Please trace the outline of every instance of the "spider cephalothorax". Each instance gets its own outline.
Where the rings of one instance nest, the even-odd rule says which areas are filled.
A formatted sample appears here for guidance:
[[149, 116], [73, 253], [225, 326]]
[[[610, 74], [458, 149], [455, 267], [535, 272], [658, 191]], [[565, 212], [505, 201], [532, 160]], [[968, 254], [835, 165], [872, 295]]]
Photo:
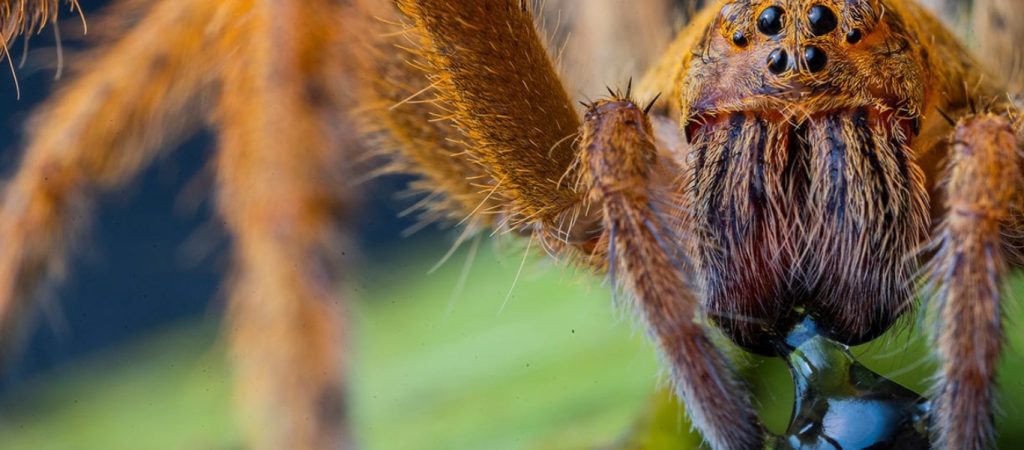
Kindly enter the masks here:
[[[832, 337], [849, 344], [864, 342], [883, 332], [910, 305], [914, 260], [908, 257], [927, 235], [927, 197], [920, 168], [913, 161], [929, 94], [923, 82], [936, 72], [920, 44], [921, 19], [905, 24], [904, 14], [886, 11], [885, 3], [867, 0], [843, 2], [731, 2], [706, 19], [708, 24], [680, 75], [681, 115], [693, 153], [683, 168], [689, 183], [702, 243], [696, 251], [705, 271], [708, 312], [739, 342], [749, 347], [765, 344], [767, 335], [787, 329], [802, 312], [814, 316]], [[924, 14], [901, 7], [906, 14]]]
[[[988, 111], [1013, 111], [1003, 90], [936, 20], [916, 4], [881, 0], [842, 1], [734, 1], [710, 8], [691, 25], [690, 39], [676, 41], [682, 56], [668, 62], [674, 93], [684, 134], [690, 146], [680, 164], [696, 236], [691, 252], [699, 263], [707, 313], [739, 345], [766, 353], [787, 352], [777, 341], [807, 315], [831, 338], [849, 345], [869, 341], [888, 329], [913, 303], [922, 250], [928, 241], [933, 199], [951, 201], [940, 186], [935, 158], [946, 149], [946, 137], [954, 127], [947, 110], [962, 114], [978, 102], [989, 102]], [[977, 376], [992, 377], [988, 362], [970, 377], [943, 387], [959, 404], [939, 403], [939, 422], [964, 411], [944, 411], [984, 402], [989, 388]], [[976, 184], [993, 177], [1001, 193], [1019, 180], [1016, 156], [1009, 150], [992, 156], [1006, 163], [1005, 169], [988, 175], [974, 172]], [[991, 209], [962, 211], [970, 219], [991, 219], [1006, 226], [1012, 199], [1000, 196], [1001, 201], [974, 205]], [[1004, 139], [972, 128], [977, 122], [959, 123], [963, 146], [992, 147], [988, 139]], [[998, 345], [998, 332], [986, 323], [976, 336], [985, 346], [949, 350], [961, 356]], [[979, 119], [1002, 123], [1000, 134], [1013, 136], [1014, 112], [1003, 118]], [[991, 273], [998, 245], [986, 245], [985, 273]], [[981, 439], [959, 437], [954, 447], [983, 445]], [[956, 260], [933, 264], [965, 264], [959, 252]], [[966, 268], [948, 266], [940, 268], [958, 274]], [[962, 319], [946, 316], [939, 321]]]
[[[6, 191], [0, 215], [0, 337], [6, 337], [41, 280], [59, 269], [64, 248], [58, 238], [73, 232], [89, 188], [122, 184], [159, 150], [167, 133], [199, 122], [188, 111], [205, 101], [217, 104], [209, 118], [221, 135], [217, 172], [219, 209], [236, 240], [237, 279], [231, 300], [231, 339], [249, 409], [256, 414], [250, 442], [262, 448], [334, 448], [345, 446], [340, 346], [338, 227], [353, 213], [343, 181], [349, 177], [353, 133], [365, 146], [389, 156], [388, 170], [420, 175], [428, 219], [456, 219], [473, 231], [490, 227], [539, 240], [552, 255], [583, 263], [629, 291], [635, 308], [652, 333], [691, 418], [714, 448], [806, 447], [983, 449], [993, 444], [994, 367], [1001, 350], [1001, 291], [1021, 227], [1021, 149], [1024, 138], [1013, 73], [991, 75], [924, 7], [904, 0], [743, 0], [712, 2], [684, 29], [637, 89], [649, 106], [637, 103], [630, 88], [576, 109], [558, 77], [526, 0], [355, 0], [347, 1], [159, 0], [152, 5], [128, 1], [124, 37], [63, 90], [35, 123], [24, 162]], [[936, 327], [932, 338], [942, 368], [929, 401], [857, 365], [845, 346], [872, 340], [909, 311], [922, 290]], [[737, 344], [753, 351], [787, 357], [797, 383], [797, 409], [786, 437], [770, 436], [754, 411], [752, 398], [710, 335], [715, 324]], [[1021, 35], [1024, 20], [1003, 18], [995, 29]], [[1021, 50], [1002, 44], [1000, 55], [1019, 62]], [[37, 2], [44, 18], [55, 0]]]

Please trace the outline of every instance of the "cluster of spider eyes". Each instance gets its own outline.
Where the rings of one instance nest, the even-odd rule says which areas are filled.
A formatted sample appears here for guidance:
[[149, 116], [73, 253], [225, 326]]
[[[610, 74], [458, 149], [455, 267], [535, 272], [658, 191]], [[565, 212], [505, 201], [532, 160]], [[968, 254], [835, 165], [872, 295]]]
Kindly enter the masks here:
[[[838, 20], [835, 13], [828, 7], [820, 4], [812, 6], [808, 11], [806, 17], [810, 31], [816, 36], [825, 36], [838, 28]], [[778, 36], [782, 32], [785, 22], [786, 12], [781, 6], [773, 5], [763, 10], [757, 19], [756, 25], [759, 32], [766, 36], [773, 38]], [[828, 60], [826, 53], [819, 47], [811, 45], [804, 48], [803, 53], [803, 59], [805, 66], [810, 72], [815, 73], [822, 71], [826, 67]], [[783, 48], [777, 48], [770, 53], [766, 62], [770, 71], [777, 75], [781, 75], [792, 68], [788, 52]], [[746, 47], [749, 43], [748, 38], [743, 31], [737, 31], [732, 38], [734, 44], [739, 47]], [[862, 38], [862, 32], [858, 29], [854, 28], [847, 33], [846, 40], [851, 45], [859, 42]]]

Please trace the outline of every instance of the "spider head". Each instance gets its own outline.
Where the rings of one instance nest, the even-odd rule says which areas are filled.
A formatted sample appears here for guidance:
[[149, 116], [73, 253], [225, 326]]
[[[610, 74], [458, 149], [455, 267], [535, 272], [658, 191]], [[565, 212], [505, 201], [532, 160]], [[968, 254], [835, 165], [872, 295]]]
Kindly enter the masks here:
[[682, 109], [685, 118], [693, 125], [709, 117], [740, 111], [781, 111], [787, 120], [796, 121], [817, 114], [860, 108], [900, 111], [900, 117], [915, 119], [920, 116], [924, 94], [924, 56], [916, 42], [916, 31], [909, 29], [900, 9], [888, 7], [888, 0], [735, 0], [724, 3], [694, 48], [683, 84]]
[[734, 0], [724, 3], [694, 45], [684, 73], [681, 111], [692, 152], [684, 167], [701, 241], [712, 243], [698, 250], [709, 316], [736, 342], [751, 350], [772, 354], [765, 344], [807, 315], [815, 318], [827, 336], [849, 346], [870, 341], [889, 329], [909, 309], [914, 266], [908, 257], [927, 234], [927, 193], [915, 183], [918, 175], [910, 157], [922, 129], [921, 114], [925, 107], [927, 57], [915, 40], [926, 33], [912, 27], [923, 13], [891, 0]]

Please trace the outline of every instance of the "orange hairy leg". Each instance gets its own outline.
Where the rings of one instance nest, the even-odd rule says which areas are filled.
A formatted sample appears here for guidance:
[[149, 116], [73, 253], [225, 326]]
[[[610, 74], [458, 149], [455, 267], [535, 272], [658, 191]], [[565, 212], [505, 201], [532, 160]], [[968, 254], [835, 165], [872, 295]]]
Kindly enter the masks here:
[[[343, 338], [335, 286], [340, 255], [337, 225], [346, 211], [347, 199], [334, 190], [343, 183], [340, 146], [351, 143], [344, 115], [344, 72], [336, 23], [342, 16], [330, 2], [263, 2], [252, 0], [167, 0], [156, 2], [129, 0], [115, 9], [117, 15], [95, 24], [116, 40], [100, 49], [35, 119], [22, 165], [5, 190], [0, 222], [0, 328], [6, 349], [45, 278], [59, 275], [72, 236], [89, 217], [84, 211], [96, 191], [120, 187], [164, 150], [202, 125], [203, 115], [195, 112], [206, 100], [215, 103], [213, 124], [222, 130], [222, 156], [217, 166], [221, 208], [231, 229], [238, 234], [237, 275], [231, 306], [233, 346], [246, 405], [258, 408], [250, 435], [254, 448], [337, 448], [345, 440], [342, 366], [338, 344]], [[286, 407], [283, 418], [266, 419]]]
[[465, 139], [465, 157], [483, 168], [497, 186], [496, 190], [509, 205], [505, 212], [511, 226], [528, 222], [555, 223], [556, 217], [578, 203], [580, 195], [565, 186], [560, 186], [574, 158], [572, 141], [579, 126], [578, 117], [555, 71], [545, 48], [538, 35], [526, 2], [515, 0], [486, 1], [482, 0], [400, 0], [399, 7], [412, 21], [421, 39], [419, 51], [425, 60], [437, 97], [437, 102], [448, 114]]
[[372, 0], [358, 0], [346, 12], [347, 26], [343, 28], [345, 49], [352, 54], [356, 105], [352, 115], [360, 130], [375, 152], [372, 156], [382, 155], [389, 159], [384, 171], [419, 175], [420, 179], [412, 183], [411, 189], [426, 192], [421, 220], [428, 223], [443, 220], [453, 222], [465, 221], [470, 229], [492, 222], [495, 214], [500, 212], [504, 198], [483, 166], [464, 157], [467, 142], [449, 120], [441, 119], [450, 114], [439, 100], [436, 89], [428, 78], [427, 64], [421, 52], [416, 51], [424, 38], [418, 29], [403, 23], [404, 19], [391, 3]]
[[[679, 228], [684, 222], [677, 197], [668, 192], [655, 192], [657, 183], [669, 188], [673, 173], [665, 168], [653, 183], [647, 172], [653, 169], [656, 138], [647, 115], [629, 102], [608, 103], [630, 112], [612, 117], [589, 115], [579, 137], [572, 127], [579, 123], [569, 104], [561, 104], [565, 97], [538, 40], [534, 46], [519, 38], [524, 48], [514, 48], [507, 54], [489, 54], [493, 49], [484, 42], [516, 40], [516, 36], [533, 36], [533, 22], [517, 2], [492, 3], [467, 1], [436, 4], [432, 2], [404, 2], [401, 7], [419, 25], [410, 36], [419, 36], [425, 44], [418, 51], [429, 60], [427, 69], [439, 97], [433, 100], [451, 114], [467, 149], [460, 156], [480, 165], [495, 182], [494, 195], [512, 201], [506, 213], [527, 219], [541, 235], [561, 235], [555, 218], [569, 209], [603, 211], [604, 232], [578, 246], [593, 266], [618, 272], [637, 298], [637, 308], [649, 324], [672, 369], [674, 381], [699, 427], [718, 448], [747, 448], [762, 441], [761, 429], [745, 392], [733, 376], [727, 362], [709, 340], [700, 322], [700, 308], [686, 272], [680, 272], [681, 250], [663, 245], [682, 245]], [[649, 194], [657, 198], [667, 215], [657, 215], [641, 198]], [[389, 120], [391, 136], [408, 135], [409, 128], [396, 119]], [[538, 110], [555, 114], [556, 121], [538, 124]], [[661, 154], [664, 167], [676, 167], [671, 154]], [[499, 115], [499, 122], [482, 123], [478, 118]], [[426, 109], [425, 105], [401, 106], [406, 112]], [[662, 148], [674, 147], [669, 136]], [[399, 146], [404, 155], [417, 151]], [[563, 203], [538, 202], [543, 199], [554, 199]], [[628, 160], [628, 167], [615, 166]], [[438, 170], [426, 167], [428, 174]], [[571, 154], [575, 142], [577, 155]]]
[[653, 174], [659, 168], [676, 167], [671, 160], [660, 160], [653, 129], [648, 116], [630, 100], [620, 98], [597, 102], [588, 109], [580, 142], [581, 184], [587, 188], [589, 200], [603, 210], [603, 225], [605, 232], [600, 241], [606, 245], [612, 279], [624, 282], [635, 299], [635, 307], [654, 334], [654, 338], [670, 367], [673, 382], [679, 397], [685, 401], [688, 414], [714, 449], [746, 449], [761, 447], [763, 431], [746, 390], [736, 378], [728, 362], [711, 341], [701, 323], [701, 304], [696, 294], [691, 262], [685, 251], [689, 222], [676, 211], [680, 202], [672, 187], [673, 174], [669, 173]]
[[255, 1], [245, 5], [245, 15], [232, 26], [239, 40], [231, 45], [237, 52], [224, 74], [217, 117], [221, 133], [218, 160], [219, 209], [234, 237], [234, 278], [230, 294], [228, 334], [239, 383], [242, 411], [247, 411], [250, 445], [258, 449], [311, 449], [346, 448], [343, 350], [345, 344], [339, 276], [345, 250], [339, 227], [351, 211], [345, 188], [351, 132], [343, 124], [340, 82], [344, 76], [338, 55], [325, 54], [325, 44], [338, 39], [335, 30], [341, 13], [333, 1], [292, 2]]
[[[207, 36], [194, 30], [205, 29], [215, 33], [227, 23], [210, 20], [218, 7], [202, 0], [166, 0], [147, 7], [146, 24], [126, 31], [125, 39], [98, 50], [90, 68], [61, 90], [59, 97], [49, 103], [35, 116], [26, 151], [16, 175], [5, 187], [0, 215], [0, 241], [4, 242], [0, 256], [0, 353], [9, 348], [32, 301], [37, 297], [44, 280], [62, 275], [65, 255], [88, 220], [87, 209], [94, 192], [118, 187], [130, 179], [172, 140], [199, 125], [197, 120], [181, 113], [197, 102], [197, 94], [212, 83], [211, 73], [220, 63], [203, 50], [212, 44]], [[161, 44], [172, 39], [178, 44], [169, 48]]]
[[46, 25], [55, 24], [62, 4], [66, 4], [70, 10], [79, 10], [78, 0], [4, 0], [0, 5], [0, 37], [4, 41], [2, 57], [10, 57], [7, 45], [16, 37], [23, 34], [39, 33]]
[[935, 254], [929, 266], [928, 279], [932, 303], [930, 309], [935, 319], [933, 335], [941, 365], [936, 388], [932, 432], [936, 441], [948, 448], [967, 449], [991, 448], [995, 444], [994, 412], [996, 366], [1003, 343], [1002, 314], [1006, 298], [1004, 294], [1011, 249], [1003, 236], [1019, 236], [1022, 230], [1017, 215], [1024, 196], [1024, 176], [1021, 172], [1024, 129], [1004, 115], [982, 114], [966, 116], [958, 123], [951, 139], [947, 178], [942, 187], [945, 195], [945, 217], [933, 241]]

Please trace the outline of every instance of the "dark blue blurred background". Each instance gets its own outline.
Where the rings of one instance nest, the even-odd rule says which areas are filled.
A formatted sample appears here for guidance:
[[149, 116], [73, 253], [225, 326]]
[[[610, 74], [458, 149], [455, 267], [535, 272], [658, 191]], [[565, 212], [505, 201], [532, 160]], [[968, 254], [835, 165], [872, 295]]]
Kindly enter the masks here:
[[[189, 183], [202, 183], [216, 145], [211, 133], [200, 133], [154, 164], [127, 188], [102, 195], [96, 204], [93, 226], [71, 260], [70, 277], [53, 291], [54, 295], [36, 316], [22, 351], [0, 378], [0, 394], [32, 376], [172, 321], [220, 313], [222, 302], [221, 288], [227, 268], [229, 240], [217, 223], [209, 197], [189, 208], [195, 197], [181, 194]], [[54, 83], [57, 50], [51, 26], [30, 40], [27, 63], [17, 71], [22, 98], [18, 101], [14, 81], [3, 63], [0, 72], [0, 171], [5, 182], [19, 163], [25, 121], [33, 110], [60, 82]], [[376, 248], [393, 244], [410, 222], [395, 218], [400, 206], [393, 193], [406, 182], [400, 177], [389, 177], [366, 186], [364, 193], [365, 210], [352, 233], [367, 254]], [[78, 16], [62, 10], [61, 31], [65, 53], [85, 48]], [[79, 0], [87, 18], [97, 15], [108, 1]], [[15, 65], [20, 61], [21, 40], [11, 45]]]

